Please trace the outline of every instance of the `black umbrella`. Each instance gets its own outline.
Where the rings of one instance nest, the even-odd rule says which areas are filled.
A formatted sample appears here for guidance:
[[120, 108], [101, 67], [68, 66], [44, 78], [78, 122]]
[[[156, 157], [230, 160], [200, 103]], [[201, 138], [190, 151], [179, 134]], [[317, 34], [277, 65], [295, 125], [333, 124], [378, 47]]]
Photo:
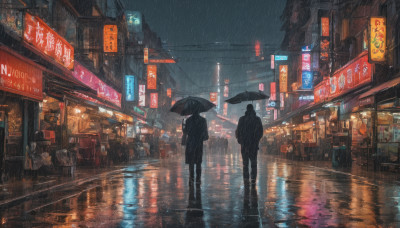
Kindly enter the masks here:
[[246, 91], [241, 93], [240, 93], [235, 96], [231, 98], [226, 100], [225, 102], [227, 102], [231, 104], [236, 104], [240, 103], [244, 101], [248, 101], [261, 100], [267, 99], [270, 97], [260, 91], [256, 92], [252, 91]]
[[197, 111], [198, 112], [205, 112], [209, 110], [214, 107], [215, 107], [215, 104], [203, 98], [197, 97], [192, 97], [190, 96], [179, 100], [171, 107], [170, 111], [173, 112], [177, 113], [183, 116], [188, 115], [190, 115]]

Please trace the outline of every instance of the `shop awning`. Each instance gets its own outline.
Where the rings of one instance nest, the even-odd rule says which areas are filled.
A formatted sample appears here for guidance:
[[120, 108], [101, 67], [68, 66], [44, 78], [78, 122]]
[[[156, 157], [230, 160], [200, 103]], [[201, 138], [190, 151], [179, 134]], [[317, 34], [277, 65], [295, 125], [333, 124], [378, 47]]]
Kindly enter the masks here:
[[273, 122], [273, 123], [265, 125], [265, 128], [269, 128], [277, 125], [294, 117], [311, 111], [315, 111], [318, 109], [322, 108], [325, 103], [319, 103], [317, 104], [313, 103], [309, 103], [311, 104], [301, 106], [301, 107], [289, 113]]
[[381, 84], [375, 87], [360, 95], [360, 99], [377, 94], [377, 93], [382, 92], [386, 90], [396, 86], [399, 84], [400, 84], [400, 77], [399, 77], [397, 78], [396, 78], [387, 82]]

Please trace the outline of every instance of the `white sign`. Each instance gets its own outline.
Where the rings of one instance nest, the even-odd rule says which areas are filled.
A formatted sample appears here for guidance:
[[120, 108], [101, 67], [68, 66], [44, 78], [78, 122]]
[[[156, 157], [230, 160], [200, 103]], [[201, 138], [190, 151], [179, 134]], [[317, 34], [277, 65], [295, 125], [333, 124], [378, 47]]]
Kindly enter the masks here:
[[138, 104], [140, 107], [144, 107], [145, 105], [145, 95], [146, 89], [145, 85], [139, 85], [139, 100]]

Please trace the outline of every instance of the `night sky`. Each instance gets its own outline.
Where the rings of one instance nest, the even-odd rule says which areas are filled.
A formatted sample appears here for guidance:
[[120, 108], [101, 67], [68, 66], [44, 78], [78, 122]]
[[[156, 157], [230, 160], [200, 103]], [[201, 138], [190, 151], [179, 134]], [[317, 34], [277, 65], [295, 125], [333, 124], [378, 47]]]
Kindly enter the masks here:
[[170, 49], [178, 59], [179, 63], [192, 79], [204, 86], [212, 85], [212, 80], [204, 80], [204, 77], [212, 77], [215, 73], [216, 62], [221, 62], [221, 77], [231, 78], [231, 81], [240, 80], [251, 66], [241, 64], [241, 62], [248, 62], [254, 55], [254, 44], [257, 39], [264, 45], [266, 57], [281, 44], [282, 36], [280, 16], [286, 3], [286, 0], [182, 0], [125, 0], [128, 9], [140, 11], [152, 30], [156, 32], [166, 44], [165, 47]]

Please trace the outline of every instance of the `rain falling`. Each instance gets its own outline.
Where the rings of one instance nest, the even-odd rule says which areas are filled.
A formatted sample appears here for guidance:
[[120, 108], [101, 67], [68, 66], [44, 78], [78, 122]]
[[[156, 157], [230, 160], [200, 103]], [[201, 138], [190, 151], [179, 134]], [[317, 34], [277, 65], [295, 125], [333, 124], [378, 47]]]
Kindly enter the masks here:
[[399, 227], [400, 161], [400, 1], [392, 0], [152, 0], [0, 0], [0, 227]]

